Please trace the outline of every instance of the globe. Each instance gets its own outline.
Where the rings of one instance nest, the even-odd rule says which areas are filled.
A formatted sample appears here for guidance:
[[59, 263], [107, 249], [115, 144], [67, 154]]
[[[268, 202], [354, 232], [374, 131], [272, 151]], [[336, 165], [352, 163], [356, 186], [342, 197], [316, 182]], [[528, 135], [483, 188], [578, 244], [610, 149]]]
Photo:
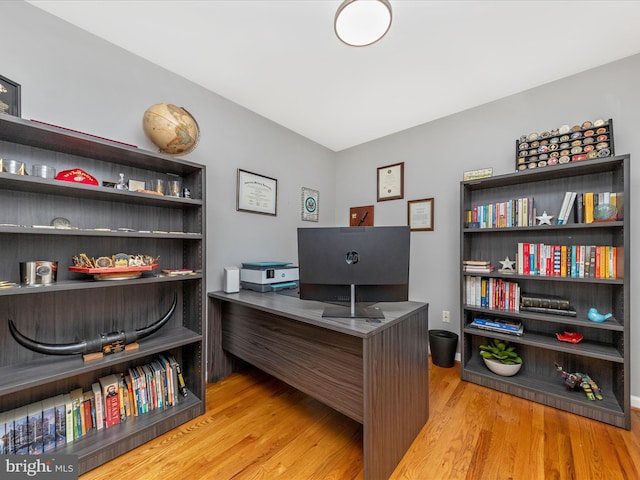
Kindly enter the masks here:
[[160, 152], [169, 155], [184, 155], [194, 150], [197, 145], [199, 138], [199, 127], [193, 116], [183, 108], [169, 103], [161, 103], [150, 106], [145, 112], [143, 119], [143, 129], [147, 137], [158, 147]]

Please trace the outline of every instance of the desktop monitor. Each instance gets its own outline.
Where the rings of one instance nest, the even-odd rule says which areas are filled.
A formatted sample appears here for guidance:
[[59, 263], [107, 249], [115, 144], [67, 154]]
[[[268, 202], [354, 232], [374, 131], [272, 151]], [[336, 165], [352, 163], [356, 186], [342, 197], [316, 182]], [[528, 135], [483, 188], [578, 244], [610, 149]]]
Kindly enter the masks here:
[[406, 226], [392, 226], [388, 227], [344, 227], [298, 228], [299, 298], [339, 304], [326, 307], [322, 315], [326, 317], [355, 318], [385, 318], [381, 310], [366, 305], [370, 303], [404, 301], [408, 300], [410, 242], [410, 228]]

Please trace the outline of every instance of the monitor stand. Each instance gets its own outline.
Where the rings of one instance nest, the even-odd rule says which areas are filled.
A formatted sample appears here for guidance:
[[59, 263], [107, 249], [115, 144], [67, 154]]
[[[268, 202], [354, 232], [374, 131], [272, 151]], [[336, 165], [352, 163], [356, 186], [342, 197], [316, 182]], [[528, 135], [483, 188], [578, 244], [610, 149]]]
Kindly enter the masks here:
[[381, 309], [377, 307], [365, 307], [361, 305], [357, 305], [355, 301], [355, 285], [351, 283], [350, 300], [350, 306], [326, 306], [321, 316], [329, 318], [362, 318], [375, 320], [384, 319], [384, 315]]

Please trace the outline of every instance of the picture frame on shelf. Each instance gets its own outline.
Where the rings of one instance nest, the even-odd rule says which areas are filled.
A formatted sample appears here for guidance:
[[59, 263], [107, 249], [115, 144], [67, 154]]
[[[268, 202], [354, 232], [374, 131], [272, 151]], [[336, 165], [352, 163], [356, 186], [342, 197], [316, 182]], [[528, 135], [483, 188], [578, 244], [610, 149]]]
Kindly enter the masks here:
[[305, 187], [302, 187], [301, 192], [301, 199], [302, 203], [301, 208], [301, 220], [306, 221], [319, 222], [319, 191]]
[[238, 168], [237, 171], [237, 187], [236, 210], [246, 212], [275, 216], [277, 215], [277, 179]]
[[130, 179], [128, 182], [128, 187], [129, 191], [131, 191], [135, 192], [141, 190], [145, 190], [147, 184], [143, 181], [136, 180]]
[[377, 202], [400, 199], [404, 199], [404, 162], [393, 164], [377, 168]]
[[434, 198], [427, 198], [407, 201], [408, 219], [408, 223], [411, 231], [434, 231]]
[[8, 114], [17, 117], [21, 117], [21, 85], [1, 75], [0, 76], [0, 113]]
[[466, 171], [463, 174], [463, 180], [466, 181], [479, 179], [491, 177], [493, 174], [493, 168], [484, 168], [480, 169]]

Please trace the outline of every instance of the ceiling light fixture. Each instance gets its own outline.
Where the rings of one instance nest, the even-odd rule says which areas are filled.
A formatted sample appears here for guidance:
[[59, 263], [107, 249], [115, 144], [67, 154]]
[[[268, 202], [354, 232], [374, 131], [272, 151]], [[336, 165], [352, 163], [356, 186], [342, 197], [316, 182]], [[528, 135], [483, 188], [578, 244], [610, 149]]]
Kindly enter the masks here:
[[390, 27], [392, 19], [392, 11], [391, 6], [388, 0], [344, 0], [336, 12], [334, 23], [334, 27], [336, 34], [341, 41], [350, 46], [367, 46], [372, 44], [384, 37]]

